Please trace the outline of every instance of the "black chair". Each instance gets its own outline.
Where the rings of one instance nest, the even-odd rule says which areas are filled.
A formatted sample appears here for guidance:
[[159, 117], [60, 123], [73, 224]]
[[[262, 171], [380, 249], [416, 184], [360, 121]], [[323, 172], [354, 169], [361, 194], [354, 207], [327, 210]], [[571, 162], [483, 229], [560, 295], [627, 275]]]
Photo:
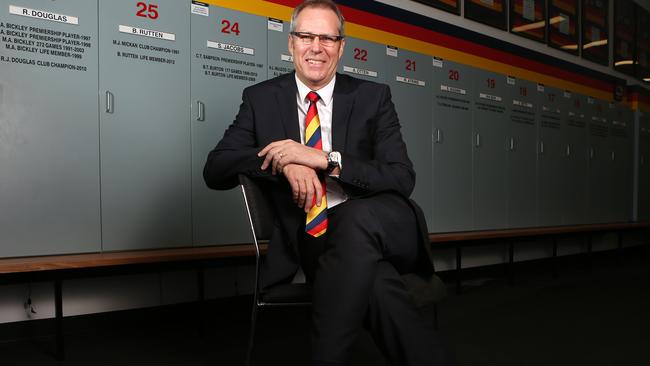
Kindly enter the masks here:
[[[247, 366], [251, 364], [254, 343], [256, 324], [258, 310], [263, 307], [290, 306], [303, 306], [311, 304], [311, 286], [307, 283], [298, 283], [280, 284], [261, 291], [260, 287], [261, 281], [261, 262], [260, 243], [270, 240], [274, 224], [274, 212], [273, 205], [260, 182], [240, 174], [239, 179], [244, 201], [247, 211], [256, 252], [255, 279], [250, 331], [246, 360]], [[401, 276], [417, 307], [422, 308], [433, 305], [434, 314], [434, 328], [438, 329], [437, 312], [437, 305], [447, 294], [445, 285], [435, 274], [426, 277], [413, 273], [409, 273]]]

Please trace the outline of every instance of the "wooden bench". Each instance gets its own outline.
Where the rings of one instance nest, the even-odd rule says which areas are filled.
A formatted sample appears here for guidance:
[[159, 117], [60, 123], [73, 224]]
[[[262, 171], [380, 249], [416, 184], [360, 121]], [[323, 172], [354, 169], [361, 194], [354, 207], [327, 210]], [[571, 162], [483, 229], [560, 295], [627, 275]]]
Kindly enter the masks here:
[[[205, 299], [204, 288], [204, 269], [217, 264], [252, 263], [255, 256], [255, 250], [252, 244], [214, 246], [170, 249], [159, 249], [132, 251], [62, 255], [42, 256], [0, 259], [0, 284], [45, 281], [52, 281], [54, 285], [55, 319], [55, 356], [57, 360], [65, 360], [64, 349], [62, 294], [62, 281], [66, 279], [157, 271], [165, 271], [183, 269], [198, 269], [197, 278], [199, 293], [199, 298], [202, 308]], [[262, 247], [262, 251], [266, 251], [266, 247]]]
[[626, 232], [646, 230], [645, 241], [646, 246], [650, 243], [647, 231], [650, 227], [650, 221], [632, 223], [613, 223], [565, 226], [540, 227], [513, 229], [436, 233], [430, 234], [429, 238], [433, 248], [454, 248], [456, 252], [456, 293], [460, 294], [462, 287], [462, 248], [468, 246], [491, 244], [497, 242], [503, 242], [507, 243], [509, 255], [508, 264], [508, 281], [512, 284], [514, 280], [514, 272], [513, 268], [514, 258], [514, 245], [516, 240], [546, 237], [551, 239], [553, 247], [552, 255], [554, 276], [556, 276], [557, 268], [556, 264], [558, 243], [558, 238], [574, 235], [586, 235], [587, 255], [591, 258], [592, 248], [592, 236], [597, 233], [612, 232], [616, 233], [619, 253], [622, 251], [622, 234]]

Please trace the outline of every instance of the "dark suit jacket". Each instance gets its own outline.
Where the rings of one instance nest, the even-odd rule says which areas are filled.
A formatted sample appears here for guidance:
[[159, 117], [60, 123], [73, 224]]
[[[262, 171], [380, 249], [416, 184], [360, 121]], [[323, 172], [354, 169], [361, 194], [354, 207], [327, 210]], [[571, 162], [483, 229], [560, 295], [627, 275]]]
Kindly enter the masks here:
[[[289, 73], [247, 88], [243, 92], [243, 101], [235, 121], [226, 131], [223, 138], [209, 155], [204, 170], [204, 178], [209, 187], [215, 189], [231, 189], [238, 184], [237, 175], [241, 173], [267, 180], [271, 197], [276, 209], [276, 226], [269, 245], [269, 251], [265, 262], [263, 287], [290, 278], [298, 268], [297, 243], [305, 218], [305, 212], [292, 202], [290, 186], [282, 175], [273, 176], [268, 168], [265, 172], [260, 169], [263, 160], [256, 155], [266, 145], [276, 140], [291, 139], [300, 142], [296, 97], [297, 89], [294, 73]], [[339, 181], [351, 199], [367, 196], [381, 192], [392, 191], [407, 199], [414, 187], [415, 174], [400, 132], [400, 125], [387, 85], [362, 80], [337, 73], [333, 97], [332, 136], [333, 150], [341, 152], [343, 165]], [[408, 200], [417, 216], [422, 239], [421, 246], [425, 252], [420, 270], [427, 272], [433, 271], [428, 242], [428, 232], [421, 209], [412, 201]]]

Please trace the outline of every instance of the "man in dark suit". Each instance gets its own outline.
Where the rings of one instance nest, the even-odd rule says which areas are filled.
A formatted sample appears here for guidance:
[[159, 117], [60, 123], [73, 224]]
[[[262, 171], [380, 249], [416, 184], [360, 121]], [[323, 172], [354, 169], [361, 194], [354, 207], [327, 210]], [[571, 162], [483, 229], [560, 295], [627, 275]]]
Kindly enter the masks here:
[[307, 0], [294, 9], [288, 45], [296, 71], [245, 89], [239, 113], [216, 147], [209, 155], [204, 172], [206, 183], [213, 189], [230, 189], [237, 185], [237, 175], [241, 173], [266, 180], [277, 214], [277, 220], [264, 267], [264, 286], [292, 279], [300, 264], [314, 288], [313, 307], [312, 365], [343, 365], [348, 362], [351, 348], [362, 326], [367, 326], [381, 349], [393, 365], [446, 365], [445, 352], [432, 328], [421, 319], [400, 277], [401, 273], [432, 271], [426, 238], [426, 225], [417, 208], [407, 199], [414, 187], [415, 174], [400, 132], [400, 124], [387, 86], [337, 74], [336, 69], [344, 48], [344, 20], [336, 5], [329, 0]]

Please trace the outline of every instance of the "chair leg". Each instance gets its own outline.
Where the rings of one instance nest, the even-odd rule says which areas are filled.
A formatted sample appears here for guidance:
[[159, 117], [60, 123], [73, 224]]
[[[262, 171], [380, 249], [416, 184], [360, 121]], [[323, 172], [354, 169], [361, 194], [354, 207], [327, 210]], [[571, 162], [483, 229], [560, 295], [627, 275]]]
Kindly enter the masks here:
[[250, 330], [247, 350], [246, 361], [245, 365], [250, 366], [252, 361], [252, 356], [254, 345], [255, 332], [258, 307], [256, 298], [252, 310]]

